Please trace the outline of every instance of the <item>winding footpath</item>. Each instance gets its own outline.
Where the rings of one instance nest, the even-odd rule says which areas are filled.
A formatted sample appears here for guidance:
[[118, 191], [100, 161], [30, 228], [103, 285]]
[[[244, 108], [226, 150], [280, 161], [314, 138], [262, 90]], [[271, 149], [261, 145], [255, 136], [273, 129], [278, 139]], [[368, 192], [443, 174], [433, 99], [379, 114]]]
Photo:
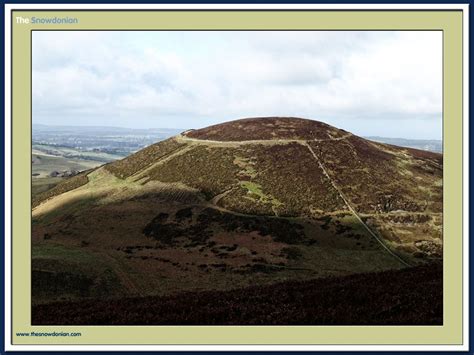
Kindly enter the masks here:
[[[196, 144], [215, 145], [228, 147], [229, 146], [252, 145], [258, 144], [261, 145], [282, 145], [292, 143], [301, 144], [307, 148], [328, 180], [341, 198], [348, 209], [369, 234], [382, 246], [382, 248], [404, 266], [411, 266], [399, 256], [390, 249], [384, 242], [362, 219], [357, 212], [352, 206], [349, 200], [328, 173], [324, 165], [311, 147], [307, 140], [293, 139], [252, 140], [240, 141], [226, 141], [208, 140], [192, 138], [182, 135], [175, 136], [176, 141], [184, 143], [187, 142]], [[318, 139], [311, 140], [311, 142], [336, 141], [343, 140], [353, 135], [349, 133], [341, 137], [331, 138], [322, 140]], [[231, 211], [220, 207], [215, 204], [231, 190], [227, 190], [223, 194], [219, 194], [217, 199], [213, 199], [212, 203], [218, 210], [234, 213]], [[243, 215], [245, 214], [238, 213], [238, 215]]]

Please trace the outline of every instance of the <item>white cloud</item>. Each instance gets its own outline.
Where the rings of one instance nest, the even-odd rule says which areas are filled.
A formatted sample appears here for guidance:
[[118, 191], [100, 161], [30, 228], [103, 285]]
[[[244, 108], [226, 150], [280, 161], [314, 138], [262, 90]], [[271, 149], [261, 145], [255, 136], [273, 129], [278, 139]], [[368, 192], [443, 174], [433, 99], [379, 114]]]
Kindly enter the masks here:
[[388, 120], [387, 136], [394, 121], [407, 126], [407, 137], [411, 134], [407, 120], [423, 120], [426, 124], [425, 136], [435, 138], [441, 136], [442, 84], [441, 32], [125, 32], [33, 32], [33, 118], [35, 122], [55, 124], [90, 124], [151, 127], [198, 127], [245, 116], [280, 115], [302, 116], [332, 122], [347, 122], [343, 128], [357, 131], [361, 122]]

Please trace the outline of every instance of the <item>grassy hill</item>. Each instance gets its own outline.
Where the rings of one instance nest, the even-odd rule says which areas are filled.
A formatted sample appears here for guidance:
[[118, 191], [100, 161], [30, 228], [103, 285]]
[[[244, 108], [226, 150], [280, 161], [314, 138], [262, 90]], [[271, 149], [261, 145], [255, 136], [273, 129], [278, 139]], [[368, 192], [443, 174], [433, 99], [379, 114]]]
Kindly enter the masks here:
[[187, 132], [150, 146], [129, 156], [64, 181], [37, 196], [33, 202], [33, 303], [39, 305], [57, 301], [73, 303], [84, 299], [97, 298], [163, 297], [187, 292], [220, 291], [257, 285], [264, 287], [277, 283], [293, 281], [307, 282], [316, 279], [407, 268], [442, 259], [442, 158], [439, 154], [371, 142], [320, 122], [295, 118], [272, 117], [240, 120]]

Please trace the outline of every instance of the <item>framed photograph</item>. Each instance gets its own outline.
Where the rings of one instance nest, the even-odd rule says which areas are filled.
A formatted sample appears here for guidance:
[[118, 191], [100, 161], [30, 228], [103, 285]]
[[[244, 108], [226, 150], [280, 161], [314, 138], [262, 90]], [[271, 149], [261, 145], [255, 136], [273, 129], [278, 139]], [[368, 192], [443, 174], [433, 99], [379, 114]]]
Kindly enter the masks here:
[[183, 5], [78, 4], [62, 5], [6, 4], [5, 211], [5, 349], [16, 351], [161, 351], [252, 350], [331, 351], [468, 350], [468, 91], [468, 5]]

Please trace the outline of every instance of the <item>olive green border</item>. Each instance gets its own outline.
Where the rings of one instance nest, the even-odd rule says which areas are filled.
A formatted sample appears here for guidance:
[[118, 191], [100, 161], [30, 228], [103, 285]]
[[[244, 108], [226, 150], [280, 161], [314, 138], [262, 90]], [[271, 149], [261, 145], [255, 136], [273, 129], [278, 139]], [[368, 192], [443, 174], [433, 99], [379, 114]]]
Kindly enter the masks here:
[[[438, 344], [462, 344], [462, 116], [462, 11], [353, 11], [349, 10], [333, 11], [241, 11], [163, 11], [159, 10], [135, 11], [24, 11], [12, 10], [12, 281], [12, 344], [23, 344], [208, 344], [399, 344], [433, 345]], [[263, 30], [267, 29], [282, 30], [442, 30], [444, 41], [444, 193], [444, 326], [438, 326], [276, 326], [200, 326], [196, 327], [176, 326], [30, 326], [30, 263], [31, 210], [30, 205], [31, 101], [30, 48], [31, 30], [66, 30], [160, 30]], [[31, 17], [76, 17], [80, 23], [69, 25], [40, 25], [16, 24], [14, 16]], [[50, 331], [81, 332], [83, 337], [16, 337], [15, 332]]]

